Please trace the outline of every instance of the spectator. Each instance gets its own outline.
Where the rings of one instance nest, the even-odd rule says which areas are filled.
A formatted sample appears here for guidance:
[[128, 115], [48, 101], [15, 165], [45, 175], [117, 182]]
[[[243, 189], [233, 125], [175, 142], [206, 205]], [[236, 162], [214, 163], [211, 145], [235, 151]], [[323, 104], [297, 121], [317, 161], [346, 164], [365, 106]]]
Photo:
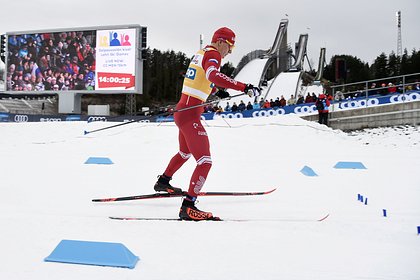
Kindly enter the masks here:
[[380, 94], [382, 95], [386, 95], [388, 92], [387, 87], [386, 89], [386, 84], [384, 83], [381, 84]]
[[369, 90], [368, 95], [368, 96], [372, 96], [377, 94], [376, 85], [376, 83], [372, 83]]
[[239, 105], [238, 106], [238, 110], [242, 112], [243, 111], [246, 109], [246, 106], [244, 102], [242, 101], [244, 100], [241, 100]]
[[296, 100], [292, 94], [291, 96], [287, 101], [287, 105], [295, 105], [296, 104]]
[[231, 107], [228, 101], [224, 109], [224, 111], [228, 112], [231, 111]]
[[43, 82], [42, 75], [38, 75], [36, 79], [35, 89], [33, 90], [38, 91], [44, 91], [45, 89], [44, 83]]
[[303, 104], [304, 102], [304, 97], [302, 95], [298, 95], [298, 100], [297, 98], [296, 104]]
[[281, 108], [282, 107], [286, 106], [287, 102], [284, 97], [285, 96], [281, 95], [280, 104]]
[[340, 101], [344, 99], [345, 99], [344, 95], [341, 91], [337, 91], [335, 95], [335, 98], [333, 98], [337, 101]]
[[272, 98], [271, 100], [270, 98], [270, 107], [273, 108], [275, 107], [275, 103]]
[[318, 111], [319, 118], [319, 122], [320, 124], [324, 124], [328, 126], [328, 117], [330, 102], [324, 94], [320, 94], [315, 104]]
[[37, 58], [38, 54], [38, 52], [37, 48], [34, 43], [32, 38], [31, 37], [28, 41], [28, 51], [30, 59], [33, 61]]
[[263, 98], [261, 98], [259, 104], [261, 109], [264, 108], [264, 103], [265, 103]]
[[389, 83], [388, 86], [388, 93], [392, 94], [396, 93], [397, 89], [396, 86], [391, 83]]
[[309, 92], [308, 94], [307, 92], [307, 96], [305, 98], [305, 103], [310, 103], [314, 102], [312, 97]]
[[330, 102], [333, 101], [334, 97], [333, 99], [333, 96], [328, 93], [327, 92], [326, 97]]
[[253, 110], [253, 106], [250, 101], [249, 101], [246, 107], [246, 110]]
[[253, 108], [255, 110], [262, 108], [261, 107], [259, 103], [260, 102], [254, 101]]
[[73, 73], [78, 74], [79, 74], [79, 70], [80, 68], [78, 64], [78, 62], [79, 60], [77, 56], [73, 56], [73, 57], [70, 64], [71, 70]]
[[312, 99], [314, 103], [315, 102], [317, 101], [317, 97], [313, 91], [312, 95]]
[[417, 83], [414, 87], [413, 89], [416, 90], [420, 90], [420, 83]]
[[44, 81], [44, 89], [47, 90], [52, 90], [51, 82], [52, 78], [53, 77], [48, 76]]
[[79, 74], [77, 77], [76, 81], [75, 82], [75, 89], [78, 90], [82, 90], [86, 89], [86, 83], [84, 81], [84, 76], [83, 74]]
[[280, 101], [279, 97], [277, 97], [274, 103], [274, 108], [278, 108], [281, 107]]
[[237, 112], [238, 110], [238, 104], [237, 106], [236, 102], [234, 102], [231, 108], [232, 113], [233, 112]]
[[263, 107], [264, 108], [270, 108], [270, 102], [267, 100], [265, 100]]

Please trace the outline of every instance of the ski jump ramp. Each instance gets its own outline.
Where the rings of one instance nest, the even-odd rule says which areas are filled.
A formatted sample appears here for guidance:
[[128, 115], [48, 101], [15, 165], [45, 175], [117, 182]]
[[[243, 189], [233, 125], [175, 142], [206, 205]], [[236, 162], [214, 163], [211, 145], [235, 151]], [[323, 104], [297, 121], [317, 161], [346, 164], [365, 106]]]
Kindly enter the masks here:
[[300, 72], [282, 72], [273, 80], [267, 92], [264, 97], [265, 100], [269, 100], [271, 99], [275, 100], [277, 97], [281, 97], [283, 95], [286, 100], [288, 100], [292, 94], [295, 97], [301, 85], [302, 81], [301, 77], [302, 73]]
[[[264, 68], [269, 58], [264, 58], [262, 59], [255, 59], [246, 64], [243, 69], [239, 72], [235, 78], [235, 80], [248, 84], [249, 83], [258, 86], [260, 82], [261, 77], [263, 74]], [[221, 101], [218, 105], [225, 109], [227, 102], [232, 106], [235, 101], [238, 106], [241, 100], [246, 104], [249, 102], [254, 103], [254, 98], [245, 95], [230, 99], [229, 101]], [[232, 95], [237, 95], [239, 92], [232, 90], [227, 91]]]
[[[262, 93], [261, 97], [257, 98], [257, 102], [262, 98], [269, 101], [271, 99], [275, 100], [278, 96], [279, 98], [283, 95], [286, 100], [288, 100], [292, 94], [295, 98], [297, 93], [298, 93], [302, 83], [302, 79], [301, 78], [302, 72], [283, 72], [274, 78], [269, 87], [264, 91]], [[264, 67], [264, 62], [260, 61], [261, 65], [252, 61], [245, 66], [249, 67], [247, 72], [242, 71], [237, 75], [238, 79], [237, 80], [242, 82], [256, 84], [255, 81], [258, 80], [259, 82], [259, 75], [255, 75], [253, 69], [258, 69], [262, 70], [261, 67]], [[238, 106], [241, 100], [246, 104], [249, 102], [254, 103], [254, 99], [246, 95], [243, 95], [227, 101], [222, 101], [218, 104], [224, 109], [228, 101], [232, 107], [234, 101]], [[238, 92], [229, 90], [229, 93], [232, 95], [238, 94]]]
[[268, 58], [264, 58], [262, 59], [255, 59], [246, 64], [242, 70], [236, 75], [235, 80], [240, 81], [246, 83], [250, 83], [256, 86], [258, 86], [260, 82], [260, 80], [263, 74], [264, 68], [268, 60]]

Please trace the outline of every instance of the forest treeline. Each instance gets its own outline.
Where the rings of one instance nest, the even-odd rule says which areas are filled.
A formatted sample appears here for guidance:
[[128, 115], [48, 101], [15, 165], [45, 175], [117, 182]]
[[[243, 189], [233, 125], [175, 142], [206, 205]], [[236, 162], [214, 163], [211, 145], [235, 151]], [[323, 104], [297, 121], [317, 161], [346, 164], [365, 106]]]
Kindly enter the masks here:
[[[397, 56], [393, 51], [391, 54], [380, 53], [371, 65], [352, 55], [334, 55], [324, 69], [323, 82], [329, 85], [345, 83], [350, 83], [375, 79], [381, 79], [394, 76], [403, 75], [420, 72], [420, 51], [414, 49], [409, 53], [406, 49], [401, 57]], [[144, 70], [144, 81], [143, 94], [138, 101], [140, 106], [159, 106], [176, 103], [181, 93], [183, 78], [191, 60], [184, 53], [171, 50], [163, 51], [148, 48], [145, 53]], [[220, 70], [227, 75], [231, 75], [234, 69], [232, 63], [225, 63]]]

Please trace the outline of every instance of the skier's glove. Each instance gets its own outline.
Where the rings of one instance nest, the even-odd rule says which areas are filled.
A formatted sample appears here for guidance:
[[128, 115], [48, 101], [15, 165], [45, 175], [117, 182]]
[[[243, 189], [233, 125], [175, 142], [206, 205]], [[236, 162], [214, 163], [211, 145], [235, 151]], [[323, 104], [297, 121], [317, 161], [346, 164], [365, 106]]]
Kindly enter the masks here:
[[223, 90], [220, 90], [216, 92], [215, 95], [220, 98], [223, 99], [230, 97], [230, 95], [227, 91]]
[[247, 84], [244, 90], [245, 91], [243, 92], [251, 97], [257, 97], [261, 95], [261, 89], [257, 87], [255, 87], [251, 84]]

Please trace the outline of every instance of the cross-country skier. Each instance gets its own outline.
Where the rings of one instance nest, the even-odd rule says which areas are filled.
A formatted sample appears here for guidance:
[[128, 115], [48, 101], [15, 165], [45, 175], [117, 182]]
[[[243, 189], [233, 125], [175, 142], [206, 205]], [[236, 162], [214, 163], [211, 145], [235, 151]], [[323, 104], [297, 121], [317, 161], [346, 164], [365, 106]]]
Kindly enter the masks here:
[[[158, 180], [154, 186], [155, 191], [162, 191], [172, 193], [179, 193], [183, 190], [171, 186], [169, 182], [176, 171], [193, 155], [197, 164], [191, 178], [188, 190], [188, 194], [184, 199], [179, 214], [180, 219], [187, 220], [209, 220], [214, 219], [212, 213], [202, 211], [195, 207], [195, 201], [206, 180], [207, 176], [212, 164], [209, 141], [206, 131], [201, 123], [200, 118], [203, 111], [203, 107], [199, 106], [198, 107], [174, 113], [174, 117], [175, 123], [179, 129], [179, 150], [177, 154], [173, 156], [163, 174], [158, 177]], [[214, 94], [221, 99], [230, 97], [229, 93], [223, 90], [217, 90], [217, 88], [232, 89], [245, 92], [252, 97], [260, 95], [260, 89], [250, 84], [244, 84], [229, 77], [219, 71], [222, 59], [232, 52], [235, 42], [235, 33], [230, 29], [225, 26], [215, 31], [212, 39], [211, 44], [200, 50], [194, 55], [188, 68], [184, 79], [181, 97], [175, 109], [178, 110], [202, 104], [206, 101], [209, 95]]]

